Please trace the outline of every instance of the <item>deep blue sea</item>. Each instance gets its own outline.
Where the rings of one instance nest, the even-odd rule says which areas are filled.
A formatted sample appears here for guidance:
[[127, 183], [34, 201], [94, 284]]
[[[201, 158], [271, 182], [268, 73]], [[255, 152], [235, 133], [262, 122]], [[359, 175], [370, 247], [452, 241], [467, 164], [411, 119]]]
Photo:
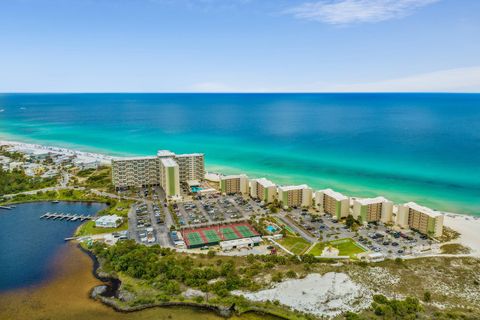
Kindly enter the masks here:
[[39, 219], [45, 212], [59, 212], [85, 214], [92, 215], [104, 208], [105, 204], [83, 203], [73, 203], [63, 202], [56, 204], [48, 202], [18, 204], [15, 209], [9, 210], [0, 209], [0, 292], [12, 289], [34, 286], [53, 276], [51, 264], [55, 256], [66, 244], [64, 239], [72, 235], [81, 222], [56, 221]]
[[246, 173], [252, 177], [267, 177], [279, 184], [306, 183], [315, 188], [330, 187], [351, 196], [385, 196], [397, 202], [415, 201], [439, 210], [480, 215], [480, 94], [2, 94], [0, 101], [0, 138], [68, 147], [117, 155], [154, 155], [157, 149], [169, 149], [175, 152], [202, 152], [206, 154], [207, 169], [227, 173]]

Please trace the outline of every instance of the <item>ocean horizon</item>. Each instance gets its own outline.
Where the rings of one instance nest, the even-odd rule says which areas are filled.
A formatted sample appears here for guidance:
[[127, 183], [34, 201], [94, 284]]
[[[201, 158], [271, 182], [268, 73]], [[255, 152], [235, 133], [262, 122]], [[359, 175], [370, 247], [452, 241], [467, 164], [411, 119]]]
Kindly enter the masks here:
[[240, 94], [148, 93], [37, 93], [21, 94], [0, 94], [0, 139], [43, 144], [119, 156], [152, 155], [159, 149], [168, 149], [178, 153], [205, 152], [207, 170], [229, 174], [245, 173], [252, 177], [266, 177], [278, 184], [296, 184], [305, 183], [316, 189], [329, 187], [350, 196], [371, 197], [382, 195], [396, 202], [413, 201], [443, 211], [480, 215], [480, 107], [480, 94], [418, 93], [350, 93], [307, 94], [283, 93]]

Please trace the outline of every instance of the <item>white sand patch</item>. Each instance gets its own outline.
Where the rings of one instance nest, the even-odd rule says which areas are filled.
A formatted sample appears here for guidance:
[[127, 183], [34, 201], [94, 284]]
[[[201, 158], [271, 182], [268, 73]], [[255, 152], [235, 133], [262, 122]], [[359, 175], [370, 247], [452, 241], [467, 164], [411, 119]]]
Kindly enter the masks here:
[[272, 301], [277, 300], [282, 304], [296, 310], [320, 316], [333, 317], [347, 311], [358, 311], [369, 307], [372, 301], [372, 294], [370, 290], [353, 282], [347, 274], [331, 272], [324, 275], [316, 274], [311, 274], [302, 279], [288, 280], [275, 285], [273, 288], [256, 292], [234, 292], [234, 294], [241, 295], [253, 301]]
[[444, 225], [449, 227], [461, 234], [460, 238], [456, 241], [452, 241], [460, 243], [465, 246], [471, 248], [471, 254], [475, 256], [480, 257], [480, 218], [476, 217], [463, 215], [450, 213], [445, 213], [444, 221]]
[[12, 141], [0, 140], [0, 146], [8, 146], [13, 147], [16, 151], [24, 153], [26, 151], [38, 151], [46, 152], [45, 151], [55, 154], [70, 156], [74, 156], [80, 159], [87, 161], [87, 160], [98, 161], [102, 164], [110, 164], [112, 159], [115, 159], [116, 157], [106, 155], [97, 153], [87, 152], [71, 149], [59, 147], [42, 145], [36, 144], [24, 143]]

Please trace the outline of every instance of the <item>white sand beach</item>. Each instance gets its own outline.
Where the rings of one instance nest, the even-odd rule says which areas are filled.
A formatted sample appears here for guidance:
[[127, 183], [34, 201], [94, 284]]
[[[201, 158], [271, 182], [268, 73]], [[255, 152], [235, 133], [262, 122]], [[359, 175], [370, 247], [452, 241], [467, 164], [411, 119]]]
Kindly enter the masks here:
[[[451, 243], [460, 243], [470, 248], [472, 256], [480, 257], [480, 216], [478, 217], [446, 212], [443, 212], [445, 216], [444, 225], [453, 229], [461, 234], [460, 238]], [[111, 164], [111, 160], [117, 158], [112, 156], [96, 153], [80, 151], [72, 149], [34, 144], [4, 140], [0, 140], [0, 145], [8, 145], [21, 152], [29, 151], [30, 152], [43, 152], [47, 151], [53, 153], [69, 156], [74, 156], [81, 159], [86, 160], [98, 161], [102, 164]], [[352, 197], [351, 202], [354, 201]]]
[[273, 288], [253, 293], [237, 291], [233, 294], [241, 295], [253, 301], [272, 301], [277, 300], [282, 304], [296, 310], [326, 317], [333, 317], [347, 311], [358, 311], [369, 307], [372, 301], [372, 294], [369, 289], [353, 282], [347, 274], [341, 273], [329, 272], [324, 275], [316, 274], [311, 274], [302, 279], [295, 279], [289, 280], [276, 284]]
[[86, 160], [98, 161], [102, 164], [111, 164], [111, 160], [115, 158], [115, 157], [110, 156], [97, 153], [85, 152], [72, 149], [34, 144], [18, 142], [14, 141], [0, 140], [0, 146], [9, 146], [20, 152], [27, 152], [25, 151], [34, 152], [48, 152], [61, 155], [72, 156]]
[[480, 217], [476, 217], [452, 213], [445, 212], [444, 225], [460, 233], [461, 234], [460, 238], [451, 243], [459, 243], [470, 248], [472, 256], [480, 257]]

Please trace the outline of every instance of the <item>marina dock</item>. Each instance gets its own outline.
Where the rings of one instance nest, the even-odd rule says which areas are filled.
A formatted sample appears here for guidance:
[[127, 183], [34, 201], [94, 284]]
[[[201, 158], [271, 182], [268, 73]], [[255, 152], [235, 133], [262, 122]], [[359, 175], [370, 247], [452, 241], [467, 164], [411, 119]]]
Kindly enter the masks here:
[[60, 213], [52, 213], [48, 212], [39, 217], [41, 218], [39, 219], [57, 220], [74, 221], [80, 221], [82, 222], [86, 220], [90, 220], [94, 218], [93, 216], [87, 215], [78, 214]]

